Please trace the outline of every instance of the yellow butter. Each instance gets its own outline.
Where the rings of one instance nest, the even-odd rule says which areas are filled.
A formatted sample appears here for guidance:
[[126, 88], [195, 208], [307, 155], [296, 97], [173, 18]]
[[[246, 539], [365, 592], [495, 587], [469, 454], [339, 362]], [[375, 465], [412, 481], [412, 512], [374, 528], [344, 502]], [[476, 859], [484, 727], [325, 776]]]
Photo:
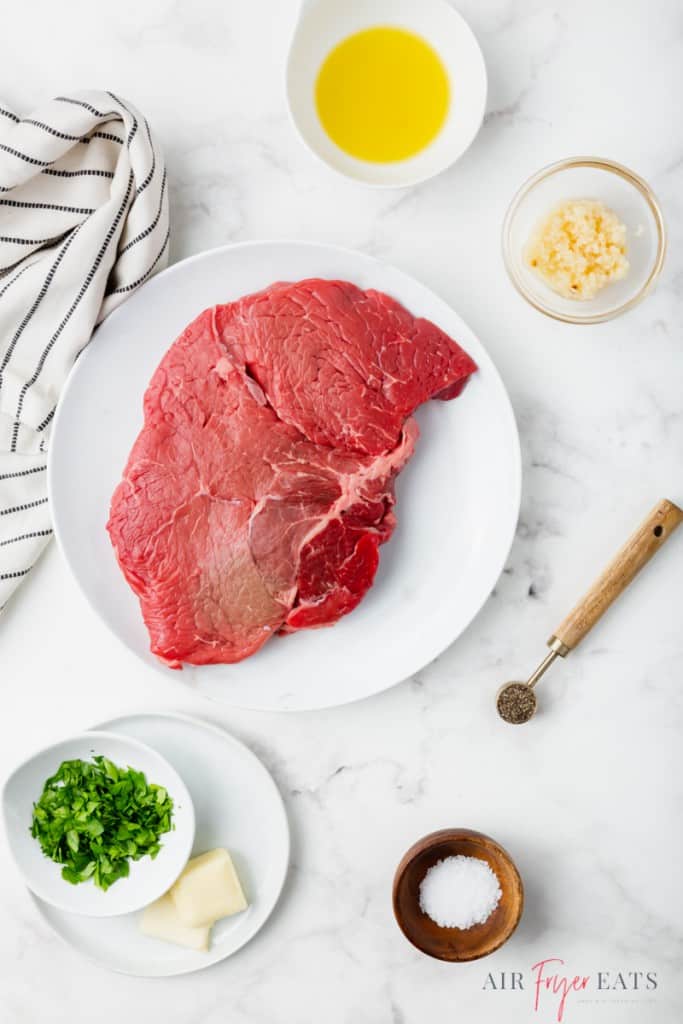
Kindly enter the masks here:
[[399, 26], [380, 25], [366, 28], [347, 37], [334, 47], [323, 62], [316, 81], [315, 98], [319, 120], [330, 139], [346, 153], [360, 160], [383, 163], [408, 159], [422, 150], [434, 140], [443, 127], [450, 106], [450, 85], [448, 73], [436, 51], [425, 39]]
[[207, 951], [209, 946], [209, 937], [210, 929], [208, 925], [195, 927], [184, 924], [180, 920], [170, 893], [166, 893], [144, 910], [140, 923], [140, 929], [145, 935], [175, 944], [199, 951]]
[[219, 848], [207, 852], [190, 860], [182, 874], [169, 891], [179, 919], [186, 926], [194, 928], [212, 924], [219, 919], [236, 914], [246, 909], [248, 904], [230, 856], [227, 850]]

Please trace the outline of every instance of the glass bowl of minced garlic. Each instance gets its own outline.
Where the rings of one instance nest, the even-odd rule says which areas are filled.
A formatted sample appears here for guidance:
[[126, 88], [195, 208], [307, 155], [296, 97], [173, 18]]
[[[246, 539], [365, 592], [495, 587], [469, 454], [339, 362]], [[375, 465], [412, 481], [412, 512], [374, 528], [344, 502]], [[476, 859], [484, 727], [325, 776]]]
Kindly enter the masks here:
[[528, 179], [513, 198], [503, 225], [503, 258], [512, 283], [532, 307], [558, 320], [581, 325], [604, 322], [629, 310], [649, 292], [661, 271], [666, 247], [666, 232], [659, 203], [647, 183], [632, 171], [609, 160], [579, 156], [552, 164]]

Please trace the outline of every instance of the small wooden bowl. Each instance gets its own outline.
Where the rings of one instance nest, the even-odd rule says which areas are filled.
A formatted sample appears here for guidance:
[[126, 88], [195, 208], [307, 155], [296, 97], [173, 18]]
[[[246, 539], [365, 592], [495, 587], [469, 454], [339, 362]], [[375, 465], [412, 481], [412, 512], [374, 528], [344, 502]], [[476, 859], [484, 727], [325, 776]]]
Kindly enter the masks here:
[[[396, 871], [393, 886], [393, 908], [397, 923], [408, 940], [423, 953], [442, 960], [454, 962], [466, 962], [483, 957], [497, 950], [513, 933], [521, 918], [524, 902], [523, 884], [517, 869], [509, 854], [489, 836], [467, 829], [444, 829], [425, 836], [411, 847], [403, 857]], [[498, 878], [502, 894], [499, 904], [485, 923], [466, 929], [441, 927], [422, 911], [419, 904], [419, 887], [428, 870], [441, 859], [456, 855], [476, 857], [487, 862]]]

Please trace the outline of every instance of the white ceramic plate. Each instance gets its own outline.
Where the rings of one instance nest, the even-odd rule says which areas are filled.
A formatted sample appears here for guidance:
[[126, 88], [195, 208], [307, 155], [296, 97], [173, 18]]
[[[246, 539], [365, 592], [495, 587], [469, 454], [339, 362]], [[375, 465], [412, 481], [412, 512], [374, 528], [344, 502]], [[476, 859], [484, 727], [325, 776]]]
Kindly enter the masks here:
[[[518, 435], [510, 403], [497, 371], [477, 337], [445, 302], [405, 273], [358, 252], [314, 244], [264, 241], [208, 251], [174, 266], [153, 279], [108, 318], [73, 369], [57, 412], [51, 441], [48, 479], [55, 530], [68, 564], [96, 611], [130, 649], [173, 682], [188, 683], [196, 693], [237, 706], [274, 710], [302, 710], [340, 705], [374, 694], [413, 674], [436, 656], [464, 630], [492, 591], [509, 551], [519, 511], [521, 470]], [[363, 288], [373, 287], [394, 296], [413, 313], [427, 317], [459, 341], [480, 366], [461, 396], [452, 402], [429, 401], [417, 415], [422, 434], [414, 457], [396, 481], [398, 529], [383, 549], [376, 582], [357, 610], [332, 627], [275, 638], [253, 657], [232, 666], [185, 667], [180, 673], [169, 669], [152, 656], [138, 603], [119, 569], [105, 529], [110, 501], [142, 422], [142, 396], [161, 357], [183, 328], [204, 308], [258, 290], [277, 280], [295, 280], [313, 276], [348, 279]]]
[[[419, 183], [443, 171], [464, 153], [477, 135], [485, 112], [487, 88], [486, 68], [478, 42], [464, 19], [447, 0], [367, 0], [351, 3], [346, 0], [303, 0], [288, 56], [286, 76], [286, 95], [292, 120], [302, 140], [312, 152], [332, 168], [347, 177], [371, 187], [405, 187]], [[376, 25], [389, 25], [405, 29], [422, 37], [436, 50], [448, 73], [451, 91], [451, 104], [444, 125], [432, 143], [409, 159], [387, 163], [366, 162], [348, 155], [331, 140], [320, 123], [315, 104], [315, 85], [320, 68], [331, 49], [348, 36]]]
[[138, 913], [105, 920], [97, 920], [63, 912], [34, 896], [35, 905], [57, 934], [85, 957], [112, 970], [132, 975], [165, 977], [195, 971], [222, 960], [238, 950], [259, 931], [275, 907], [287, 873], [289, 857], [289, 829], [280, 793], [268, 772], [252, 752], [220, 728], [186, 716], [162, 713], [134, 714], [105, 723], [101, 728], [143, 741], [158, 750], [186, 780], [196, 810], [196, 835], [193, 855], [224, 845], [231, 853], [251, 906], [245, 912], [218, 922], [213, 928], [209, 953], [188, 950], [140, 934]]
[[[9, 844], [16, 863], [28, 886], [45, 901], [64, 911], [100, 918], [130, 913], [155, 900], [167, 891], [183, 870], [189, 858], [195, 835], [195, 819], [192, 800], [181, 777], [171, 764], [154, 749], [134, 739], [101, 731], [92, 731], [47, 747], [24, 762], [8, 778], [3, 789], [2, 807]], [[33, 803], [39, 799], [45, 783], [58, 769], [62, 761], [77, 759], [88, 761], [96, 754], [102, 754], [120, 768], [129, 766], [144, 773], [149, 782], [165, 787], [174, 801], [173, 830], [161, 836], [161, 848], [155, 859], [146, 856], [137, 861], [130, 861], [130, 876], [118, 880], [105, 892], [91, 881], [73, 885], [61, 878], [61, 866], [44, 856], [38, 842], [30, 833]]]

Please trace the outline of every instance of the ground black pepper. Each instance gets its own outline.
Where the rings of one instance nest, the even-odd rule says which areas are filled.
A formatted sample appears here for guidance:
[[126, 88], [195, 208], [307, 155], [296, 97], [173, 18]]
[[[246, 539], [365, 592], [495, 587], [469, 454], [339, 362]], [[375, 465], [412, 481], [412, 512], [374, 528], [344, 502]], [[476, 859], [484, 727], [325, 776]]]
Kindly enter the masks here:
[[536, 709], [536, 697], [532, 688], [524, 683], [509, 683], [500, 690], [497, 697], [497, 711], [506, 722], [513, 724], [523, 724], [530, 720]]

